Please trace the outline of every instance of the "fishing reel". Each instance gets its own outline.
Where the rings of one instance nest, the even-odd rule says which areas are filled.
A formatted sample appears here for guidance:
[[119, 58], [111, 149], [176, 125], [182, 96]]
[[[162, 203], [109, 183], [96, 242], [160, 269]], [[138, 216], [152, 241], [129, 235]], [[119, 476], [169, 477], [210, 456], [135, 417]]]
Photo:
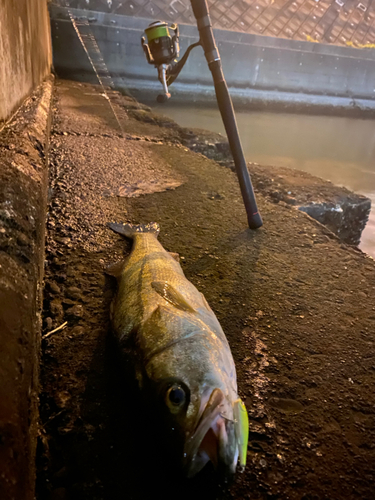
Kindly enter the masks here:
[[148, 44], [143, 36], [141, 40], [142, 46], [145, 53], [148, 63], [154, 65], [158, 71], [158, 78], [163, 86], [164, 94], [158, 95], [157, 101], [161, 103], [167, 101], [171, 96], [168, 88], [177, 77], [186, 62], [191, 50], [195, 47], [201, 44], [200, 41], [189, 46], [181, 60], [177, 61], [179, 54], [179, 29], [175, 23], [168, 27], [168, 23], [161, 21], [157, 21], [152, 23], [144, 30], [147, 37]]

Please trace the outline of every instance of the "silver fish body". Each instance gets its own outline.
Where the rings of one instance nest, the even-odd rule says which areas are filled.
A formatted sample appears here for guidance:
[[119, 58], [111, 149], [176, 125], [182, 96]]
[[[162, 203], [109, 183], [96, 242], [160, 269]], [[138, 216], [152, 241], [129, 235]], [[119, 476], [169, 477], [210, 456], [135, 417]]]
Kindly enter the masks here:
[[186, 475], [191, 478], [210, 461], [227, 476], [234, 473], [240, 452], [242, 430], [235, 418], [235, 406], [238, 398], [235, 366], [228, 342], [216, 317], [204, 297], [191, 282], [187, 280], [176, 257], [165, 250], [157, 239], [159, 229], [156, 223], [144, 226], [135, 226], [112, 223], [108, 226], [113, 230], [134, 240], [130, 256], [112, 273], [118, 277], [118, 291], [111, 307], [111, 316], [114, 333], [122, 346], [130, 340], [138, 360], [137, 378], [141, 390], [151, 386], [162, 401], [168, 418], [168, 424], [181, 430], [183, 437], [182, 465]]

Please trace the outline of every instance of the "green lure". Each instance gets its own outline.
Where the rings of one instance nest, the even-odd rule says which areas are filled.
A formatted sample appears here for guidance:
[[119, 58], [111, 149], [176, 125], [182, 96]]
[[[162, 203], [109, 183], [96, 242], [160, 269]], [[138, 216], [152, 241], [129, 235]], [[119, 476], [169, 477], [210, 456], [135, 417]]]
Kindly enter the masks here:
[[239, 460], [240, 466], [243, 471], [246, 465], [247, 457], [247, 452], [249, 432], [249, 425], [248, 414], [245, 406], [241, 399], [237, 399], [234, 403], [235, 430], [235, 431], [239, 449]]

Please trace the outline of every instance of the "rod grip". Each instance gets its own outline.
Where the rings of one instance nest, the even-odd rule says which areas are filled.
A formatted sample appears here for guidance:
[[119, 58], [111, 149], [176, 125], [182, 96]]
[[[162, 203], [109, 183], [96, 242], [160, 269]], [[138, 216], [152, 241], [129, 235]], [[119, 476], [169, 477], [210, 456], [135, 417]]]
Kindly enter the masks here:
[[209, 14], [207, 2], [206, 0], [191, 0], [192, 9], [195, 17], [197, 20], [206, 16]]

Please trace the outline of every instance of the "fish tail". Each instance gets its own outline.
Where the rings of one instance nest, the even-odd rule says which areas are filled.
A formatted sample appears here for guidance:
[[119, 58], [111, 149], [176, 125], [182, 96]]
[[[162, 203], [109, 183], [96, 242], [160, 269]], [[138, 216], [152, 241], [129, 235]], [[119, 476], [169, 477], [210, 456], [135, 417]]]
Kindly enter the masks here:
[[108, 227], [114, 231], [132, 240], [136, 234], [145, 233], [149, 233], [154, 234], [157, 238], [160, 231], [160, 227], [156, 222], [152, 222], [148, 224], [142, 224], [138, 225], [118, 223], [114, 222], [110, 222], [112, 223], [108, 223]]

